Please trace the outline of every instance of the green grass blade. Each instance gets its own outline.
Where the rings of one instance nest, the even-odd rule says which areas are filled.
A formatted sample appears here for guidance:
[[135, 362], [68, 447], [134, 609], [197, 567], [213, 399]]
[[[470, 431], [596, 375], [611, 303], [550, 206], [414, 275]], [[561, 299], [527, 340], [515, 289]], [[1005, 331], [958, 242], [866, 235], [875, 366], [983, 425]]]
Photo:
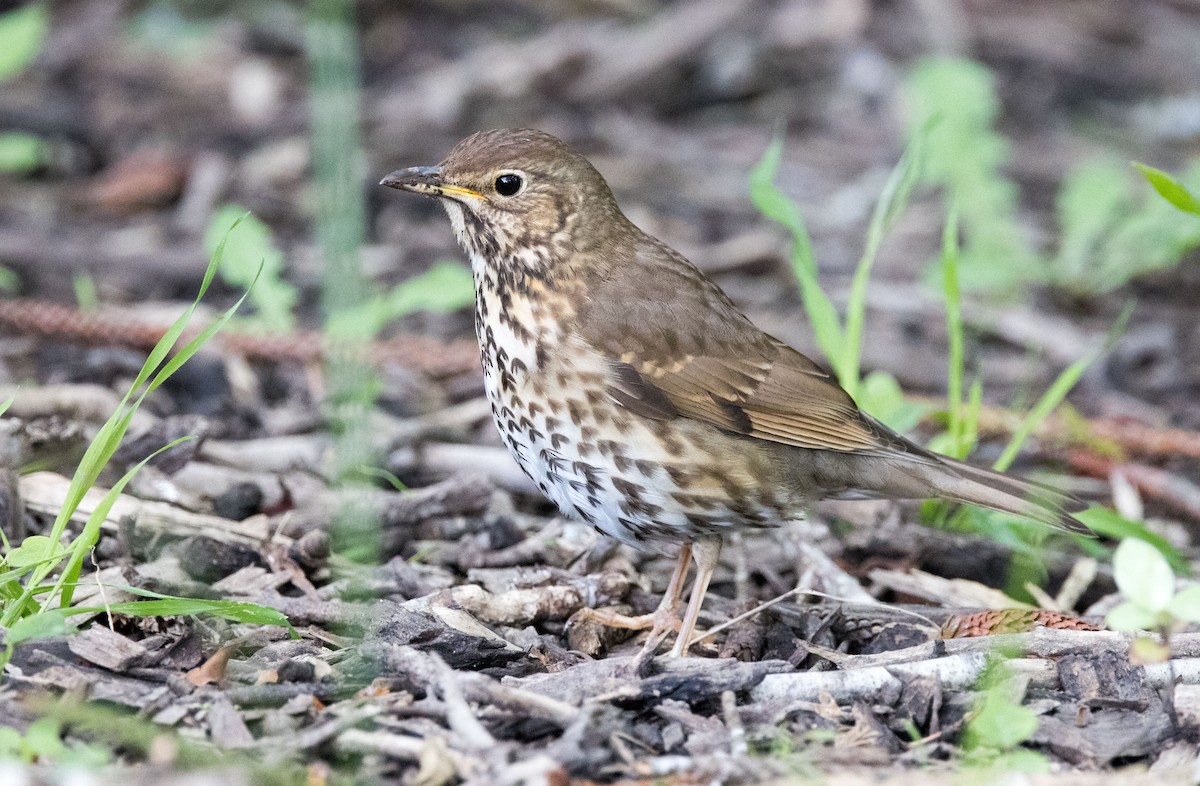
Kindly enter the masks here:
[[[100, 428], [85, 452], [71, 480], [62, 506], [48, 535], [55, 542], [60, 540], [70, 520], [120, 444], [137, 410], [148, 393], [157, 388], [189, 358], [226, 322], [231, 314], [227, 312], [169, 360], [163, 363], [182, 335], [200, 302], [214, 279], [225, 249], [224, 238], [214, 251], [194, 300], [158, 341], [112, 415]], [[17, 598], [3, 604], [0, 626], [9, 627], [28, 612], [35, 591], [40, 591], [43, 580], [61, 563], [57, 560], [36, 567], [26, 582], [26, 587]], [[81, 562], [83, 554], [72, 552], [71, 562]], [[246, 299], [244, 295], [230, 311], [235, 309]], [[231, 230], [240, 223], [240, 219], [231, 226]], [[76, 537], [76, 545], [85, 542]], [[62, 577], [56, 587], [62, 588]]]
[[98, 541], [102, 525], [125, 487], [139, 470], [155, 457], [177, 445], [194, 438], [190, 436], [183, 436], [155, 451], [132, 467], [107, 492], [90, 515], [80, 535], [76, 537], [69, 548], [70, 556], [51, 594], [43, 603], [43, 610], [49, 607], [55, 595], [60, 594], [60, 606], [65, 607], [69, 606], [73, 596], [74, 586], [80, 574], [83, 561]]
[[978, 375], [973, 381], [968, 395], [966, 408], [962, 423], [962, 432], [967, 456], [978, 442], [978, 426], [980, 414], [982, 410], [983, 386], [982, 378]]
[[948, 339], [948, 431], [950, 435], [952, 455], [959, 459], [965, 459], [972, 446], [966, 439], [963, 408], [964, 354], [964, 334], [961, 301], [961, 290], [958, 275], [958, 215], [957, 200], [951, 196], [942, 238], [942, 258], [943, 288]]
[[11, 646], [24, 641], [71, 633], [67, 620], [73, 617], [109, 613], [140, 617], [206, 615], [216, 616], [233, 622], [286, 627], [292, 639], [300, 636], [284, 614], [275, 609], [249, 602], [214, 599], [192, 599], [159, 594], [133, 587], [118, 586], [114, 589], [153, 598], [149, 600], [118, 602], [103, 606], [71, 607], [51, 609], [18, 621], [6, 632], [6, 645]]
[[994, 470], [1002, 472], [1008, 470], [1027, 440], [1041, 423], [1061, 402], [1078, 381], [1086, 370], [1101, 355], [1098, 351], [1089, 353], [1078, 359], [1061, 372], [1050, 387], [1030, 410], [1014, 432], [1003, 452], [993, 465]]
[[1000, 457], [993, 463], [993, 468], [1002, 472], [1009, 468], [1028, 438], [1044, 420], [1064, 399], [1067, 394], [1077, 383], [1087, 368], [1107, 351], [1115, 339], [1124, 329], [1132, 310], [1130, 305], [1119, 318], [1104, 345], [1086, 354], [1063, 370], [1018, 426]]
[[845, 338], [836, 308], [820, 286], [815, 258], [806, 225], [797, 206], [773, 181], [782, 156], [782, 135], [776, 135], [749, 176], [749, 187], [752, 203], [762, 214], [783, 225], [792, 235], [792, 268], [798, 284], [802, 301], [816, 340], [830, 362], [835, 364], [844, 352]]
[[895, 221], [903, 212], [920, 171], [922, 135], [915, 134], [906, 150], [890, 173], [873, 210], [869, 224], [864, 252], [857, 265], [852, 281], [846, 315], [843, 351], [839, 357], [831, 359], [835, 366], [840, 383], [852, 397], [857, 394], [860, 378], [861, 343], [865, 320], [865, 301], [871, 273], [881, 245]]
[[[120, 443], [137, 408], [136, 404], [130, 409], [130, 400], [158, 368], [182, 334], [214, 278], [224, 253], [225, 243], [224, 238], [217, 246], [206, 270], [200, 287], [192, 303], [175, 321], [156, 344], [131, 385], [122, 398], [116, 411], [102, 427], [89, 445], [69, 486], [63, 507], [53, 525], [50, 537], [57, 540], [88, 490], [92, 487]], [[240, 223], [239, 219], [230, 226], [230, 231]]]
[[1162, 197], [1179, 210], [1195, 215], [1200, 217], [1200, 199], [1178, 180], [1165, 171], [1137, 162], [1132, 162], [1150, 184]]

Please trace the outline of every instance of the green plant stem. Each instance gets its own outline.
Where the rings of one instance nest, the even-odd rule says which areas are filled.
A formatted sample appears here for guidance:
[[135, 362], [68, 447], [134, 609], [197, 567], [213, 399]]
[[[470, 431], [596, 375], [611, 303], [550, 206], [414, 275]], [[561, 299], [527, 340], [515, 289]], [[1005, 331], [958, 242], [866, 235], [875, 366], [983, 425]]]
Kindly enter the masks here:
[[948, 430], [951, 436], [951, 445], [955, 458], [964, 459], [972, 446], [967, 442], [963, 408], [964, 342], [960, 287], [958, 273], [958, 214], [957, 199], [951, 195], [942, 238], [942, 259], [943, 285], [948, 341]]
[[335, 346], [326, 367], [331, 426], [335, 436], [330, 473], [346, 494], [333, 526], [335, 548], [353, 548], [362, 559], [373, 560], [378, 553], [378, 523], [359, 505], [354, 505], [354, 486], [364, 485], [353, 476], [359, 467], [378, 464], [369, 418], [380, 385], [367, 359], [366, 344], [378, 327], [361, 306], [369, 301], [369, 287], [360, 267], [360, 251], [366, 231], [366, 208], [359, 125], [360, 99], [359, 49], [352, 0], [310, 0], [308, 7], [307, 42], [310, 71], [312, 145], [318, 210], [316, 231], [326, 265], [321, 287], [326, 332]]
[[866, 295], [871, 274], [881, 244], [897, 218], [903, 213], [920, 170], [920, 152], [923, 142], [922, 134], [916, 133], [898, 162], [891, 171], [872, 212], [864, 252], [855, 269], [847, 305], [843, 351], [840, 357], [834, 359], [840, 384], [853, 397], [857, 396], [860, 380], [861, 343], [865, 320]]
[[[172, 325], [151, 351], [146, 361], [114, 412], [101, 427], [85, 452], [71, 481], [63, 504], [47, 537], [56, 544], [62, 538], [68, 524], [88, 490], [92, 488], [119, 445], [142, 402], [219, 331], [246, 298], [245, 294], [232, 307], [173, 355], [169, 356], [214, 278], [224, 250], [224, 240], [215, 250], [194, 301]], [[42, 583], [60, 563], [60, 559], [38, 565], [33, 569], [20, 593], [4, 602], [4, 611], [0, 618], [0, 626], [9, 627], [29, 611], [34, 595], [45, 590]], [[74, 539], [68, 552], [79, 561], [92, 544], [82, 535]], [[70, 602], [69, 593], [64, 593], [62, 599], [65, 604]]]
[[1088, 367], [1100, 357], [1123, 330], [1132, 312], [1132, 304], [1126, 308], [1113, 327], [1105, 343], [1100, 347], [1086, 354], [1064, 369], [1017, 427], [1001, 455], [992, 465], [995, 470], [1003, 472], [1009, 468], [1026, 441], [1038, 427], [1065, 398], [1068, 393], [1077, 383]]

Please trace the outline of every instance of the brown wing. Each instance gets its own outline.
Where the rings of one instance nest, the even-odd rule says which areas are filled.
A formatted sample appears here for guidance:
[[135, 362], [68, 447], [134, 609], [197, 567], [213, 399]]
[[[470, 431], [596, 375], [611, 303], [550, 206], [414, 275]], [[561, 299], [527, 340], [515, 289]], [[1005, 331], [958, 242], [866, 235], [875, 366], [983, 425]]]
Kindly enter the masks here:
[[[614, 375], [608, 392], [620, 403], [634, 398], [640, 406], [630, 407], [641, 414], [661, 417], [682, 416], [702, 420], [726, 430], [799, 447], [851, 451], [870, 450], [881, 446], [880, 432], [858, 412], [849, 396], [823, 374], [815, 374], [804, 366], [812, 361], [781, 344], [772, 358], [685, 357], [668, 363], [625, 354], [627, 368], [639, 372], [636, 381], [629, 372]], [[670, 406], [646, 410], [647, 390], [658, 390]]]
[[867, 452], [894, 443], [892, 435], [862, 414], [847, 393], [810, 359], [756, 328], [721, 291], [679, 255], [654, 241], [640, 248], [637, 268], [613, 271], [592, 283], [593, 294], [577, 328], [587, 341], [611, 359], [613, 371], [608, 391], [614, 400], [643, 416], [664, 419], [686, 417], [704, 421], [726, 430], [798, 447]]

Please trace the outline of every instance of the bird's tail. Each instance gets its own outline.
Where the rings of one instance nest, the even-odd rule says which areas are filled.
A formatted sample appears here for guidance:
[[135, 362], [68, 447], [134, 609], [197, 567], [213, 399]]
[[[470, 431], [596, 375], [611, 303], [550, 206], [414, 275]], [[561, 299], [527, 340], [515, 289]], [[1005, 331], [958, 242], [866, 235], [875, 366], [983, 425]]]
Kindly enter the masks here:
[[913, 474], [917, 474], [933, 488], [934, 495], [951, 501], [976, 505], [1033, 519], [1064, 530], [1084, 534], [1091, 534], [1091, 530], [1073, 515], [1086, 508], [1086, 504], [1075, 498], [1047, 486], [978, 467], [939, 455], [935, 463], [915, 462], [905, 468]]

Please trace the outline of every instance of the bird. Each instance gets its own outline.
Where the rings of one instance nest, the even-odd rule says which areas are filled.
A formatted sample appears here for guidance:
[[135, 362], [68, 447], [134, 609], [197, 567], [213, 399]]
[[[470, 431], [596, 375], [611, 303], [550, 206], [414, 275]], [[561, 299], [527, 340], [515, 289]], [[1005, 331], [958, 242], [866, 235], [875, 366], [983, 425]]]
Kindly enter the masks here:
[[[656, 648], [677, 628], [671, 657], [687, 655], [707, 588], [717, 566], [724, 536], [736, 530], [775, 526], [801, 517], [815, 500], [852, 494], [881, 498], [941, 498], [1028, 517], [1068, 531], [1088, 532], [1072, 514], [1076, 501], [1050, 487], [980, 468], [927, 450], [866, 414], [819, 364], [755, 326], [720, 287], [672, 247], [636, 227], [621, 210], [607, 182], [591, 163], [558, 138], [536, 129], [498, 129], [475, 133], [459, 142], [439, 165], [399, 169], [382, 178], [381, 185], [435, 198], [444, 206], [460, 245], [470, 259], [475, 295], [474, 318], [487, 396], [499, 435], [522, 470], [561, 511], [632, 547], [654, 551], [678, 543], [679, 551], [665, 595], [653, 614], [631, 619], [652, 631], [645, 647]], [[677, 612], [692, 559], [697, 571], [681, 622]]]

